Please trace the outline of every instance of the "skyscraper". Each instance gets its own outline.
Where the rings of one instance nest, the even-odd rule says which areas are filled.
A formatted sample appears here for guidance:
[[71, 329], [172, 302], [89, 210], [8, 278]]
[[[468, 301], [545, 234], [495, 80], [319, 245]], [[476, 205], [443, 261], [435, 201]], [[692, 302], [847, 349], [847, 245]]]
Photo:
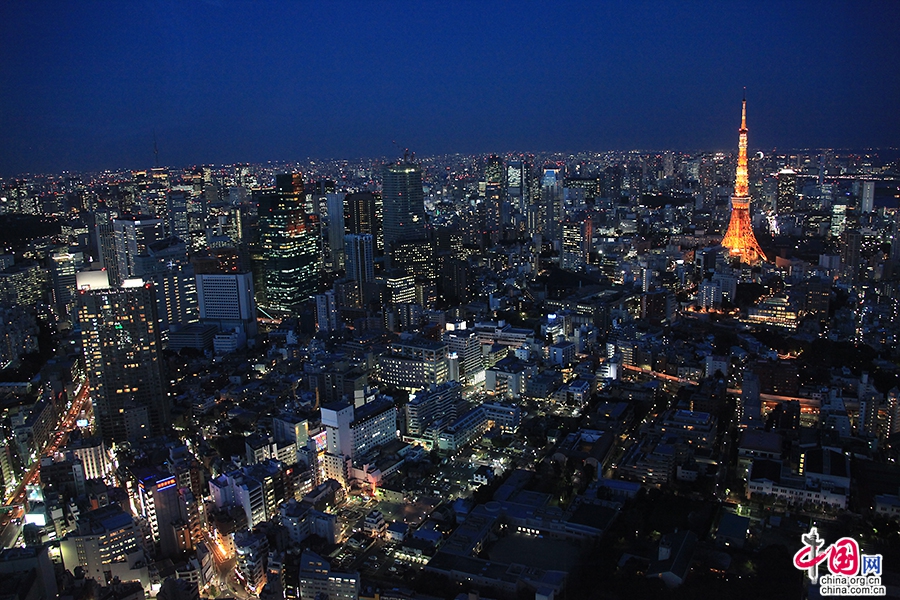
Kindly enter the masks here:
[[843, 232], [842, 238], [841, 255], [841, 269], [845, 278], [852, 282], [858, 281], [860, 277], [861, 249], [863, 236], [861, 232], [855, 229], [848, 229]]
[[70, 319], [73, 306], [76, 284], [75, 256], [67, 252], [60, 252], [52, 254], [49, 262], [54, 306], [60, 319]]
[[347, 233], [352, 234], [372, 234], [375, 248], [379, 253], [383, 253], [384, 247], [382, 224], [382, 212], [383, 208], [382, 197], [371, 192], [355, 192], [347, 195], [345, 199], [347, 210], [348, 219], [346, 223]]
[[259, 223], [260, 241], [266, 266], [265, 277], [265, 299], [267, 308], [277, 311], [288, 312], [316, 293], [318, 286], [318, 266], [317, 262], [318, 222], [315, 215], [307, 213], [304, 207], [302, 175], [298, 174], [276, 175], [276, 184], [274, 192], [261, 196], [259, 204]]
[[168, 232], [170, 236], [174, 236], [186, 241], [189, 240], [190, 224], [188, 212], [188, 199], [185, 191], [176, 191], [172, 190], [167, 195], [167, 210]]
[[427, 237], [424, 208], [424, 196], [422, 184], [422, 170], [418, 165], [407, 162], [385, 165], [383, 173], [383, 202], [384, 220], [383, 225], [385, 250], [387, 253], [396, 242], [421, 239]]
[[501, 208], [503, 181], [503, 162], [497, 155], [491, 155], [488, 159], [485, 168], [485, 227], [492, 243], [499, 242], [501, 226]]
[[796, 208], [796, 172], [786, 166], [777, 174], [777, 185], [776, 212], [780, 215], [792, 213]]
[[112, 285], [117, 285], [126, 279], [140, 275], [135, 265], [138, 256], [146, 253], [148, 245], [164, 238], [163, 223], [161, 219], [139, 215], [116, 218], [113, 222], [118, 277], [118, 281], [111, 280]]
[[119, 214], [105, 207], [101, 207], [94, 211], [95, 229], [94, 233], [97, 250], [97, 258], [101, 268], [103, 268], [109, 272], [109, 280], [118, 282], [119, 280], [115, 235], [113, 221]]
[[344, 241], [345, 229], [344, 206], [345, 193], [327, 193], [327, 240], [330, 253], [328, 257], [329, 267], [334, 270], [340, 270], [344, 265]]
[[168, 420], [168, 402], [167, 385], [161, 353], [161, 345], [153, 285], [139, 280], [128, 280], [120, 287], [105, 287], [105, 272], [89, 272], [78, 274], [78, 314], [82, 332], [82, 343], [86, 372], [89, 379], [95, 414], [103, 438], [108, 442], [121, 442], [142, 439], [162, 432]]
[[552, 240], [558, 240], [562, 231], [560, 226], [563, 214], [563, 177], [561, 168], [555, 167], [549, 167], [544, 169], [541, 185], [541, 201], [543, 212], [543, 233], [546, 238]]
[[574, 271], [588, 263], [592, 242], [592, 219], [581, 214], [565, 220], [562, 224], [562, 245], [560, 257], [560, 265], [562, 269]]
[[507, 196], [514, 209], [520, 214], [524, 214], [526, 210], [526, 202], [528, 185], [527, 178], [527, 166], [521, 159], [507, 162], [506, 171], [506, 188]]
[[861, 189], [860, 212], [865, 213], [871, 213], [874, 211], [875, 181], [870, 181], [866, 180], [861, 183]]
[[365, 283], [374, 281], [374, 243], [372, 234], [351, 234], [346, 236], [344, 243], [346, 275], [357, 282], [361, 287]]
[[735, 191], [732, 201], [732, 208], [730, 221], [722, 242], [722, 246], [729, 250], [731, 256], [739, 259], [742, 263], [753, 264], [767, 260], [755, 237], [752, 227], [749, 210], [750, 206], [747, 152], [746, 98], [742, 105], [742, 118], [739, 133], [739, 152], [736, 172]]
[[168, 333], [173, 325], [184, 325], [197, 322], [197, 293], [193, 270], [189, 262], [186, 245], [181, 239], [172, 237], [147, 244], [143, 252], [133, 259], [133, 276], [142, 278], [146, 282], [153, 283], [157, 298], [157, 311], [160, 321], [160, 334], [165, 343], [168, 339]]

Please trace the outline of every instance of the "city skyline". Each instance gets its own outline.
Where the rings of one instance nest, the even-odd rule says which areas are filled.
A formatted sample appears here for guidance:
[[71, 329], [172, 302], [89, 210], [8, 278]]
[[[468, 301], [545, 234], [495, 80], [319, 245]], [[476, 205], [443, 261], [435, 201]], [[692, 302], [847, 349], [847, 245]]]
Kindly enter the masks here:
[[531, 4], [512, 14], [501, 5], [440, 7], [430, 4], [401, 6], [388, 10], [275, 4], [247, 11], [242, 3], [223, 2], [183, 7], [174, 4], [126, 5], [109, 12], [93, 5], [73, 10], [50, 6], [4, 7], [3, 32], [6, 60], [0, 66], [0, 174], [133, 168], [156, 163], [164, 165], [395, 155], [407, 147], [421, 155], [502, 152], [518, 149], [573, 151], [685, 148], [726, 150], [732, 147], [733, 101], [747, 86], [756, 148], [883, 147], [894, 146], [900, 124], [893, 107], [900, 96], [900, 81], [891, 75], [888, 59], [898, 49], [897, 11], [879, 10], [882, 5], [817, 4], [814, 13], [799, 5], [779, 8], [697, 4], [679, 8], [644, 4], [628, 7], [566, 5], [550, 15]]
[[0, 530], [0, 582], [27, 600], [529, 599], [900, 597], [900, 114], [900, 80], [891, 69], [900, 43], [900, 13], [886, 3], [627, 3], [358, 3], [146, 0], [142, 3], [0, 6]]

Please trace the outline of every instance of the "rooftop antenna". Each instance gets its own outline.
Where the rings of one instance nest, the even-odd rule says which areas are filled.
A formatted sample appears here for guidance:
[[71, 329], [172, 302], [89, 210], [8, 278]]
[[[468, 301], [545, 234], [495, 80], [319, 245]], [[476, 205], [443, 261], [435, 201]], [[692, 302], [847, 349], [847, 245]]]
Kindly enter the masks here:
[[153, 130], [154, 147], [155, 163], [155, 167], [159, 168], [158, 153], [157, 138], [155, 128]]
[[[405, 163], [410, 161], [412, 159], [413, 161], [416, 153], [410, 153], [409, 148], [403, 148], [403, 162]], [[399, 144], [394, 140], [391, 142], [397, 147], [398, 151], [400, 148]]]

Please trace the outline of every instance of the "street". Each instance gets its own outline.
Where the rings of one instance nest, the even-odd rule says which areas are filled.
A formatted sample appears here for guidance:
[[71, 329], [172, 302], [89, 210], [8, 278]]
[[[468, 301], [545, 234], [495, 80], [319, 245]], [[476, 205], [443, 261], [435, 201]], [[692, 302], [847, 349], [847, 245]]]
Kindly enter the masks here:
[[[13, 546], [20, 535], [25, 511], [26, 489], [28, 485], [39, 482], [39, 472], [40, 460], [36, 460], [32, 464], [13, 493], [7, 501], [5, 506], [18, 506], [18, 508], [9, 512], [0, 523], [2, 527], [0, 531], [0, 543], [2, 548], [8, 548]], [[76, 397], [66, 415], [60, 419], [58, 430], [51, 437], [40, 456], [49, 456], [56, 452], [60, 447], [64, 447], [68, 439], [68, 433], [75, 425], [75, 421], [89, 396], [89, 381], [85, 380], [79, 393]]]

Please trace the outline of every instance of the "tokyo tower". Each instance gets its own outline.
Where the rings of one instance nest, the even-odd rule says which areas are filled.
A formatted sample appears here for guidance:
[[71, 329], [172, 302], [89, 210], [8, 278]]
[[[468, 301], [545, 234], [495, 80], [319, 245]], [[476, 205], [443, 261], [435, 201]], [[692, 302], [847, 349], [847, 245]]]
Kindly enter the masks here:
[[766, 260], [765, 256], [756, 239], [753, 231], [749, 212], [750, 202], [748, 191], [747, 129], [746, 122], [746, 98], [743, 99], [741, 126], [739, 132], [739, 152], [736, 173], [735, 191], [731, 201], [732, 210], [729, 224], [721, 244], [729, 250], [731, 256], [738, 259], [744, 263], [753, 265]]

